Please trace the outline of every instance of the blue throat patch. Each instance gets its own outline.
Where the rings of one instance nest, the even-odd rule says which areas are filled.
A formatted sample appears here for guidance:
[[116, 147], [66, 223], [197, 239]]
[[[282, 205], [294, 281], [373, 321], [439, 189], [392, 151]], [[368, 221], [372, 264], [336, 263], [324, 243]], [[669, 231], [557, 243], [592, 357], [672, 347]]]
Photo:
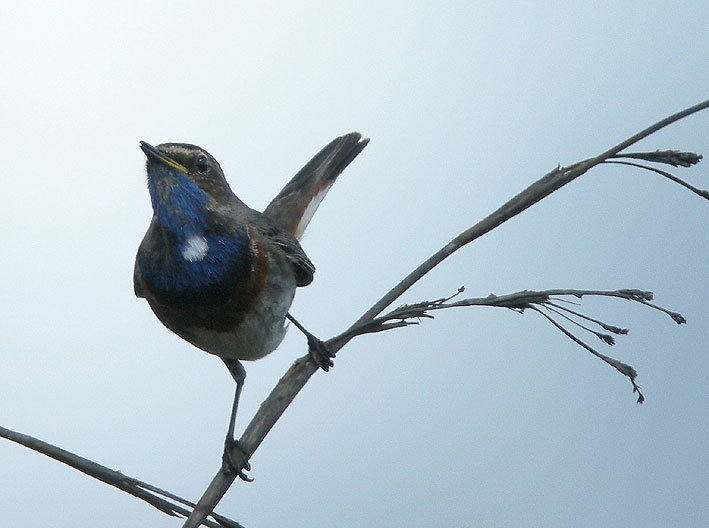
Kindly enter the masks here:
[[184, 232], [186, 228], [191, 228], [193, 232], [205, 231], [208, 225], [207, 214], [207, 195], [190, 177], [181, 172], [161, 165], [151, 169], [148, 184], [154, 214], [168, 231], [175, 233]]
[[250, 238], [245, 227], [241, 227], [234, 232], [228, 233], [215, 227], [210, 220], [210, 212], [207, 207], [207, 195], [193, 180], [183, 173], [164, 167], [156, 167], [150, 172], [149, 187], [155, 216], [159, 225], [159, 232], [153, 241], [153, 247], [148, 251], [140, 251], [138, 256], [143, 277], [146, 285], [159, 303], [172, 306], [195, 305], [207, 306], [223, 304], [229, 300], [237, 286], [249, 280], [253, 255]]

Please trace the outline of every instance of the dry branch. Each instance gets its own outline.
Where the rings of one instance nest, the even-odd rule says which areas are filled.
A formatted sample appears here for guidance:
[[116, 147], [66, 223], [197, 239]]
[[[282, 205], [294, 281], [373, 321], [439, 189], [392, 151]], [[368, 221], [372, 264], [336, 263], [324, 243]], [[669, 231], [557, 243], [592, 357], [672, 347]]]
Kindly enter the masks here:
[[697, 164], [701, 161], [702, 156], [695, 153], [672, 150], [661, 151], [634, 153], [625, 153], [612, 156], [613, 159], [606, 160], [602, 163], [611, 164], [618, 164], [640, 168], [653, 172], [683, 186], [698, 195], [709, 200], [709, 191], [700, 189], [692, 185], [680, 178], [668, 172], [656, 167], [650, 166], [635, 162], [627, 161], [629, 159], [637, 159], [660, 164], [667, 164], [676, 167], [683, 167], [687, 168]]
[[[514, 197], [480, 222], [457, 236], [408, 275], [381, 298], [347, 330], [341, 334], [328, 340], [327, 344], [334, 354], [358, 334], [359, 329], [371, 325], [376, 317], [433, 268], [460, 248], [487, 233], [588, 171], [636, 143], [670, 124], [709, 107], [709, 99], [659, 121], [595, 157], [574, 164], [566, 168], [557, 167]], [[294, 363], [261, 406], [239, 440], [247, 455], [251, 456], [296, 395], [316, 370], [314, 363], [304, 356]], [[233, 478], [225, 475], [219, 470], [200, 500], [196, 509], [182, 528], [194, 528], [199, 525], [199, 521], [213, 509], [233, 482]], [[397, 327], [407, 324], [401, 321], [391, 324]]]
[[[622, 153], [626, 148], [666, 126], [709, 107], [708, 100], [667, 117], [597, 156], [568, 166], [555, 168], [475, 225], [460, 234], [415, 269], [388, 292], [344, 332], [328, 340], [326, 344], [334, 354], [356, 336], [416, 324], [420, 318], [432, 318], [431, 311], [466, 306], [490, 306], [522, 311], [529, 309], [540, 314], [569, 338], [630, 378], [640, 403], [644, 399], [635, 382], [636, 372], [632, 367], [598, 352], [565, 327], [559, 320], [592, 334], [608, 345], [615, 343], [613, 336], [588, 327], [588, 322], [616, 335], [626, 334], [627, 330], [604, 322], [561, 304], [561, 298], [571, 296], [578, 299], [590, 295], [623, 298], [663, 311], [679, 324], [686, 322], [681, 315], [651, 303], [653, 293], [630, 289], [610, 291], [574, 290], [525, 291], [499, 296], [453, 300], [462, 290], [452, 297], [406, 305], [380, 315], [414, 284], [441, 262], [455, 252], [538, 202], [601, 163], [620, 163], [645, 169], [660, 174], [708, 199], [709, 192], [698, 189], [667, 172], [635, 161], [639, 160], [651, 163], [667, 164], [677, 167], [688, 167], [698, 163], [701, 158], [698, 154], [669, 150], [652, 152]], [[29, 436], [0, 428], [0, 435], [69, 465], [93, 477], [144, 500], [161, 511], [172, 516], [189, 515], [183, 527], [196, 527], [200, 525], [239, 527], [238, 523], [212, 513], [213, 509], [232, 484], [234, 477], [225, 475], [220, 468], [197, 505], [146, 483], [137, 480]], [[244, 453], [233, 449], [232, 456], [237, 464], [240, 457], [251, 457], [278, 419], [318, 368], [307, 355], [296, 360], [260, 407], [238, 441]], [[184, 505], [193, 508], [191, 515]], [[210, 516], [216, 521], [205, 520]]]
[[[31, 436], [13, 431], [0, 426], [0, 436], [14, 442], [36, 451], [76, 469], [94, 478], [128, 493], [148, 503], [169, 516], [186, 517], [195, 506], [195, 504], [169, 492], [152, 485], [133, 478], [63, 449]], [[220, 515], [212, 513], [211, 516], [217, 523], [206, 518], [200, 523], [211, 528], [243, 528], [240, 524]]]

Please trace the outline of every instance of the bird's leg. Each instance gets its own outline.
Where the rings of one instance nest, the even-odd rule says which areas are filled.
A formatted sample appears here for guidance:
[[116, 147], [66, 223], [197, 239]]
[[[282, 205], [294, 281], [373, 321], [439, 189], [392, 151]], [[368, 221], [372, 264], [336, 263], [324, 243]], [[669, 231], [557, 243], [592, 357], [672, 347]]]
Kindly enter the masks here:
[[[222, 472], [226, 475], [236, 475], [243, 480], [249, 482], [254, 480], [247, 476], [245, 472], [250, 470], [247, 454], [235, 438], [234, 435], [238, 405], [241, 393], [245, 380], [246, 372], [240, 361], [233, 359], [223, 359], [236, 384], [235, 394], [230, 417], [229, 424], [224, 446], [224, 450], [222, 460]], [[232, 449], [235, 448], [241, 451], [240, 463], [236, 464], [232, 456]]]
[[288, 320], [292, 322], [307, 338], [309, 354], [311, 358], [317, 366], [327, 372], [334, 364], [332, 358], [336, 357], [329, 349], [326, 344], [308, 331], [289, 313], [286, 316]]

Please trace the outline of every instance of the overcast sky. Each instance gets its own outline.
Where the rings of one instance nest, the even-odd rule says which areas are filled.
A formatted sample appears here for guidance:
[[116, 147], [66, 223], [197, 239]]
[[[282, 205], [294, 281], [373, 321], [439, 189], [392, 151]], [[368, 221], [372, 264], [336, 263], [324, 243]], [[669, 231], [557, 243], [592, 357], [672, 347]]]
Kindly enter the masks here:
[[[192, 142], [209, 150], [220, 162], [237, 196], [260, 210], [310, 157], [335, 136], [357, 129], [372, 142], [339, 179], [310, 225], [302, 244], [318, 269], [313, 285], [298, 291], [292, 313], [323, 340], [341, 332], [420, 261], [556, 165], [591, 157], [671, 113], [709, 97], [708, 39], [705, 2], [264, 2], [121, 2], [6, 3], [0, 21], [2, 193], [1, 198], [0, 425], [32, 435], [196, 501], [219, 466], [234, 383], [222, 363], [166, 331], [132, 289], [133, 256], [152, 215], [139, 142]], [[689, 324], [678, 326], [666, 315], [623, 300], [584, 300], [585, 312], [631, 331], [605, 352], [634, 366], [648, 402], [638, 407], [628, 380], [563, 336], [536, 314], [474, 307], [440, 314], [420, 326], [357, 339], [341, 351], [330, 374], [316, 373], [252, 459], [254, 483], [236, 482], [216, 510], [250, 528], [284, 526], [696, 527], [709, 525], [707, 343], [709, 202], [658, 176], [624, 166], [598, 168], [452, 257], [403, 297], [400, 303], [442, 297], [464, 285], [470, 297], [546, 288], [637, 288], [655, 291], [657, 303], [684, 314]], [[35, 452], [3, 440], [0, 444], [0, 516], [3, 526], [181, 526], [181, 521]], [[241, 429], [295, 358], [307, 352], [303, 337], [292, 330], [276, 353], [250, 365], [237, 427]], [[689, 118], [640, 143], [635, 150], [674, 148], [709, 154], [709, 112]], [[708, 167], [673, 170], [702, 188], [709, 188]]]

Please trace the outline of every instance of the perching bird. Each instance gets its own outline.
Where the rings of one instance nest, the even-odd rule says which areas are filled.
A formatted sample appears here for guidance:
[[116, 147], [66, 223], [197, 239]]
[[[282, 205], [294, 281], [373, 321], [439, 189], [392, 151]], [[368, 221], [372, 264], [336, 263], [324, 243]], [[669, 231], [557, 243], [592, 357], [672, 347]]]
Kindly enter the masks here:
[[225, 445], [223, 468], [225, 472], [235, 471], [242, 479], [249, 479], [231, 460], [230, 449], [235, 442], [234, 429], [239, 398], [246, 374], [240, 360], [257, 360], [275, 350], [285, 336], [288, 318], [306, 334], [312, 359], [325, 370], [332, 364], [324, 344], [306, 331], [288, 312], [297, 288], [312, 283], [315, 268], [298, 242], [318, 206], [338, 176], [369, 142], [358, 133], [350, 133], [332, 141], [298, 172], [262, 213], [248, 207], [232, 192], [216, 159], [198, 146], [179, 143], [165, 143], [155, 147], [142, 141], [140, 145], [147, 158], [148, 185], [153, 209], [152, 220], [137, 252], [134, 273], [134, 289], [137, 297], [144, 297], [160, 321], [169, 329], [197, 347], [222, 359], [237, 384]]

